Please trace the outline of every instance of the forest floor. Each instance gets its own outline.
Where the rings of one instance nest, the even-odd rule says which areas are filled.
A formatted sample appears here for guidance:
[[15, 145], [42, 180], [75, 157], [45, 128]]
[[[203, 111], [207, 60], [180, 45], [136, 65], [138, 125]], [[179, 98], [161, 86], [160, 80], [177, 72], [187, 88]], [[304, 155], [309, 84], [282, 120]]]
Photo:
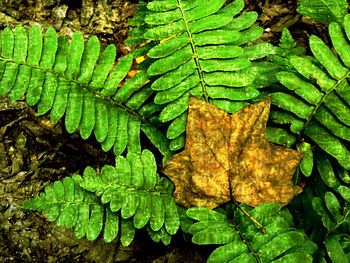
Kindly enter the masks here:
[[[122, 247], [117, 241], [106, 245], [102, 240], [91, 242], [85, 239], [77, 240], [71, 230], [59, 227], [54, 223], [47, 222], [44, 215], [21, 210], [21, 203], [37, 194], [45, 186], [74, 172], [81, 172], [86, 166], [99, 167], [113, 163], [114, 157], [112, 153], [104, 153], [94, 139], [82, 140], [78, 134], [67, 134], [62, 121], [54, 126], [47, 116], [38, 117], [33, 109], [27, 107], [24, 101], [13, 103], [5, 98], [0, 98], [0, 262], [170, 262], [204, 262], [209, 252], [209, 248], [195, 246], [184, 240], [180, 232], [168, 247], [153, 243], [144, 232], [137, 233], [135, 240], [129, 248]], [[44, 28], [53, 26], [58, 33], [70, 36], [76, 30], [82, 31], [87, 38], [92, 35], [96, 35], [104, 46], [113, 42], [118, 48], [119, 52], [123, 52], [122, 42], [127, 36], [127, 19], [133, 15], [137, 6], [137, 0], [78, 0], [74, 1], [62, 0], [0, 0], [0, 30], [8, 26], [12, 28], [19, 24], [26, 26], [38, 23]], [[299, 15], [296, 11], [296, 0], [246, 0], [246, 10], [253, 10], [259, 13], [258, 23], [265, 29], [263, 39], [274, 44], [278, 43], [282, 28], [287, 26], [299, 44], [306, 45], [307, 36], [311, 34], [321, 35], [325, 40], [326, 34], [325, 27]]]

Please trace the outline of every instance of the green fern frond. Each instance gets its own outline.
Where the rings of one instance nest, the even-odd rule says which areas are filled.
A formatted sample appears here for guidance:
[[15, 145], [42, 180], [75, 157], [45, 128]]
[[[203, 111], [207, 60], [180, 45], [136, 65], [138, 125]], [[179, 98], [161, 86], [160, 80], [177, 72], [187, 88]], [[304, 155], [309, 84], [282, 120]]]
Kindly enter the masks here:
[[108, 207], [104, 207], [99, 201], [94, 194], [84, 190], [78, 185], [81, 178], [78, 174], [71, 177], [67, 177], [61, 181], [57, 181], [52, 185], [45, 187], [45, 192], [25, 202], [23, 206], [24, 209], [39, 211], [47, 215], [47, 221], [55, 221], [59, 226], [63, 226], [69, 228], [74, 228], [75, 234], [77, 238], [81, 238], [85, 236], [89, 240], [96, 240], [101, 233], [105, 242], [112, 242], [118, 235], [123, 245], [129, 245], [134, 238], [135, 230], [131, 220], [121, 219], [118, 213], [112, 212]]
[[[254, 12], [248, 12], [238, 15], [242, 10], [245, 2], [238, 0], [224, 6], [225, 0], [210, 1], [205, 0], [187, 1], [167, 1], [153, 1], [147, 5], [148, 13], [144, 18], [149, 28], [143, 36], [147, 39], [153, 41], [159, 41], [158, 45], [149, 50], [147, 54], [150, 65], [146, 71], [152, 81], [151, 87], [155, 92], [154, 103], [162, 106], [159, 116], [159, 121], [171, 123], [166, 136], [171, 140], [170, 147], [173, 151], [183, 147], [185, 141], [184, 136], [187, 110], [190, 95], [200, 97], [224, 109], [233, 108], [237, 109], [243, 106], [242, 101], [246, 101], [257, 97], [259, 93], [257, 89], [263, 84], [254, 85], [255, 75], [250, 71], [251, 61], [264, 57], [268, 54], [273, 53], [274, 49], [269, 44], [251, 45], [252, 41], [258, 39], [262, 33], [262, 29], [253, 25], [258, 15]], [[262, 65], [255, 64], [256, 68], [263, 69]]]
[[45, 187], [45, 192], [24, 203], [23, 209], [36, 210], [48, 215], [48, 221], [57, 221], [58, 225], [75, 229], [76, 235], [79, 238], [86, 236], [88, 240], [95, 240], [102, 231], [105, 242], [112, 242], [119, 234], [123, 245], [128, 246], [134, 238], [136, 229], [147, 228], [152, 240], [161, 241], [165, 244], [169, 244], [171, 237], [179, 230], [180, 222], [178, 209], [172, 196], [173, 186], [168, 180], [159, 177], [154, 157], [147, 149], [140, 154], [129, 153], [126, 158], [120, 156], [116, 158], [116, 166], [105, 165], [99, 172], [90, 167], [86, 168], [82, 177], [78, 175], [67, 177], [62, 181], [57, 181], [52, 185]]
[[[12, 100], [18, 100], [24, 98], [29, 106], [37, 106], [38, 115], [49, 113], [53, 123], [65, 117], [65, 125], [68, 132], [72, 133], [79, 130], [82, 138], [86, 139], [93, 133], [102, 146], [103, 150], [107, 151], [113, 148], [115, 154], [119, 155], [129, 146], [138, 148], [134, 143], [139, 144], [139, 135], [141, 128], [141, 122], [145, 120], [138, 112], [142, 105], [153, 93], [150, 88], [144, 90], [142, 89], [148, 81], [148, 76], [145, 71], [141, 71], [133, 78], [124, 80], [132, 65], [133, 59], [132, 54], [120, 58], [116, 64], [116, 49], [115, 45], [109, 45], [100, 53], [100, 41], [94, 36], [85, 42], [83, 36], [80, 32], [74, 33], [69, 44], [64, 36], [58, 36], [54, 29], [48, 28], [44, 34], [39, 26], [32, 26], [28, 33], [23, 27], [19, 26], [13, 30], [6, 28], [1, 32], [0, 51], [0, 96], [8, 94]], [[162, 140], [164, 155], [169, 155], [169, 151], [164, 146], [167, 142]]]
[[[338, 227], [347, 227], [342, 224], [347, 225], [350, 221], [350, 187], [349, 189], [350, 178], [348, 171], [340, 167], [336, 167], [339, 169], [334, 169], [332, 164], [326, 156], [319, 154], [317, 157], [317, 167], [321, 180], [328, 187], [323, 189], [318, 196], [313, 198], [312, 204], [316, 212], [321, 216], [322, 222], [327, 231], [327, 235], [332, 234]], [[332, 193], [335, 192], [338, 196]], [[319, 186], [316, 190], [320, 188]]]
[[146, 40], [147, 39], [143, 38], [143, 33], [145, 29], [145, 26], [147, 26], [144, 22], [145, 17], [147, 13], [146, 3], [145, 5], [144, 1], [140, 1], [137, 7], [137, 9], [133, 17], [129, 19], [128, 20], [128, 24], [131, 28], [128, 32], [128, 37], [124, 42], [124, 44], [131, 47], [139, 45], [145, 42]]
[[285, 209], [281, 209], [280, 205], [272, 203], [266, 203], [255, 208], [249, 211], [250, 216], [262, 223], [265, 229], [266, 233], [259, 232], [259, 229], [238, 210], [235, 211], [233, 222], [227, 218], [225, 214], [204, 208], [191, 208], [187, 210], [187, 215], [192, 218], [198, 221], [193, 224], [188, 231], [193, 235], [192, 242], [196, 244], [205, 245], [214, 244], [220, 246], [213, 251], [206, 262], [309, 262], [313, 262], [312, 254], [316, 251], [317, 246], [302, 232], [293, 228], [292, 215]]
[[171, 196], [173, 189], [169, 181], [165, 182], [165, 178], [160, 179], [157, 173], [157, 169], [153, 155], [148, 150], [143, 150], [142, 155], [130, 154], [125, 158], [120, 156], [116, 158], [116, 167], [104, 166], [99, 174], [91, 168], [86, 168], [80, 186], [86, 190], [93, 192], [98, 196], [101, 196], [101, 202], [104, 204], [108, 203], [112, 212], [116, 212], [120, 211], [122, 218], [127, 219], [133, 217], [134, 226], [138, 229], [142, 228], [149, 223], [152, 230], [157, 232], [164, 225], [168, 233], [172, 235], [176, 233], [179, 227], [180, 222], [176, 204]]
[[[156, 41], [150, 41], [144, 37], [144, 33], [149, 29], [149, 25], [145, 21], [146, 16], [149, 12], [144, 1], [139, 1], [137, 8], [137, 10], [132, 18], [128, 20], [128, 25], [131, 27], [128, 31], [128, 36], [126, 40], [122, 43], [127, 46], [132, 51], [128, 54], [136, 58], [141, 57], [145, 57], [149, 50], [156, 45]], [[141, 68], [140, 64], [137, 68]], [[142, 63], [143, 65], [146, 63]]]
[[285, 70], [289, 71], [293, 71], [293, 67], [291, 64], [289, 57], [293, 55], [305, 55], [306, 49], [305, 51], [305, 47], [297, 45], [296, 41], [293, 38], [290, 32], [287, 28], [284, 28], [282, 32], [278, 47], [277, 46], [275, 50], [276, 54], [270, 55], [268, 55], [269, 60], [276, 64], [277, 64], [281, 65], [284, 69]]
[[[315, 58], [296, 56], [291, 56], [290, 61], [295, 72], [281, 72], [277, 73], [277, 77], [286, 89], [271, 94], [273, 104], [277, 106], [276, 113], [272, 113], [274, 116], [290, 114], [294, 117], [289, 120], [291, 127], [290, 131], [297, 135], [302, 132], [307, 136], [326, 152], [338, 160], [339, 164], [346, 169], [350, 169], [350, 153], [348, 147], [348, 142], [350, 139], [350, 97], [349, 95], [350, 87], [348, 82], [350, 63], [348, 56], [350, 48], [349, 38], [343, 30], [350, 26], [350, 15], [347, 15], [344, 20], [344, 29], [338, 24], [333, 22], [329, 27], [329, 32], [335, 52], [331, 51], [322, 40], [315, 36], [310, 36], [310, 48]], [[272, 118], [272, 122], [280, 124], [287, 119], [283, 118]], [[304, 128], [299, 124], [304, 122]], [[298, 128], [294, 129], [297, 124]]]
[[297, 47], [297, 45], [290, 32], [287, 28], [283, 28], [281, 36], [279, 43], [279, 47], [284, 50], [290, 51]]
[[317, 169], [321, 179], [311, 187], [305, 190], [306, 194], [301, 196], [304, 209], [305, 218], [303, 218], [304, 222], [304, 228], [312, 231], [311, 237], [315, 240], [324, 240], [323, 247], [319, 248], [327, 253], [332, 262], [347, 262], [346, 258], [350, 257], [348, 237], [344, 234], [349, 232], [350, 212], [350, 187], [349, 189], [350, 178], [348, 171], [328, 159], [326, 155], [318, 153], [315, 157]]
[[344, 17], [348, 12], [348, 2], [345, 0], [299, 0], [299, 6], [297, 10], [299, 13], [309, 17], [317, 21], [323, 22], [328, 24], [332, 22], [336, 22], [341, 23]]

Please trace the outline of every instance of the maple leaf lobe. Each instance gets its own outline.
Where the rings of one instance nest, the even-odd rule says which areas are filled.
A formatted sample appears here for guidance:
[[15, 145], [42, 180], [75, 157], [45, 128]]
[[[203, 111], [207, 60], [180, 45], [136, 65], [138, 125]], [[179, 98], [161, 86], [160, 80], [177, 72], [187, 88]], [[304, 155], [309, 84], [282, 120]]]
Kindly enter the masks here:
[[301, 192], [301, 188], [293, 184], [292, 179], [295, 170], [303, 156], [302, 152], [275, 145], [267, 141], [266, 134], [266, 124], [269, 116], [270, 98], [248, 106], [231, 115], [213, 105], [191, 97], [188, 114], [186, 132], [186, 142], [185, 149], [180, 153], [173, 156], [163, 169], [163, 171], [175, 185], [174, 196], [178, 204], [188, 207], [195, 206], [212, 208], [229, 201], [233, 198], [237, 201], [253, 206], [266, 202], [277, 202], [283, 205], [288, 204], [293, 197]]

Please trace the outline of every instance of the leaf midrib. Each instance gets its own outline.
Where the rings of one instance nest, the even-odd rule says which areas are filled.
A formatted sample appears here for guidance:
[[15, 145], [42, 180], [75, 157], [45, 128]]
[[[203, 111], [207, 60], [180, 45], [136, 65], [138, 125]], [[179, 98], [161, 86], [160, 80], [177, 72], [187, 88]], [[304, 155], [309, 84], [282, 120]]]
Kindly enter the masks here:
[[205, 101], [207, 102], [209, 101], [209, 97], [207, 92], [206, 89], [206, 85], [204, 79], [203, 71], [200, 64], [199, 59], [198, 52], [197, 52], [195, 43], [193, 41], [192, 34], [189, 27], [188, 23], [189, 23], [186, 19], [185, 15], [185, 11], [182, 5], [181, 0], [177, 0], [179, 9], [180, 9], [181, 15], [183, 20], [185, 24], [187, 35], [188, 33], [190, 45], [193, 53], [193, 58], [195, 62], [196, 66], [196, 68], [199, 78], [200, 83], [204, 97]]
[[318, 110], [324, 103], [324, 102], [332, 92], [336, 91], [337, 88], [342, 82], [348, 80], [346, 79], [350, 77], [350, 71], [348, 71], [348, 72], [345, 76], [338, 80], [334, 86], [335, 87], [333, 87], [323, 95], [319, 103], [317, 103], [317, 104], [309, 115], [304, 125], [302, 132], [300, 132], [299, 137], [297, 144], [299, 144], [300, 143], [302, 139], [301, 136], [306, 127], [308, 126], [313, 119]]

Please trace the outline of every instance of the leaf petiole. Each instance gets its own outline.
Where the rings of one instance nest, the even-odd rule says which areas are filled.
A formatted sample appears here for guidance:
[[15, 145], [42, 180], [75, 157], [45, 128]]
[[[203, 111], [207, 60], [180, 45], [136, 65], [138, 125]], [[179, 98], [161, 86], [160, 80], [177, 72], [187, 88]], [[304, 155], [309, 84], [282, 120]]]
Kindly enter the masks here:
[[232, 199], [232, 200], [240, 211], [254, 224], [256, 225], [263, 234], [266, 234], [266, 230], [264, 226], [249, 214], [249, 213], [239, 206], [238, 202], [233, 198]]

